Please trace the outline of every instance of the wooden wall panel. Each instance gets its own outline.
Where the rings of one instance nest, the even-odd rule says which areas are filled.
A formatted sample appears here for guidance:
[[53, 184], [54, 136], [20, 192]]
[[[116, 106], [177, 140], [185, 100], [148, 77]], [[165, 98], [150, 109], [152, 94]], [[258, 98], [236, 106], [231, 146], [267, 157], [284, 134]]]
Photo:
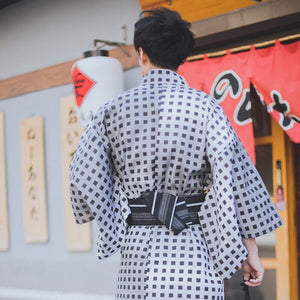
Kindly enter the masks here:
[[294, 171], [296, 187], [295, 185], [296, 203], [296, 214], [297, 218], [296, 219], [297, 225], [296, 223], [297, 233], [297, 245], [298, 257], [297, 255], [298, 261], [298, 287], [300, 287], [300, 217], [297, 217], [300, 216], [300, 179], [300, 144], [293, 144], [294, 151], [293, 152], [294, 163], [295, 173]]
[[75, 99], [74, 96], [69, 96], [61, 99], [61, 139], [62, 167], [63, 189], [64, 212], [65, 226], [65, 236], [66, 248], [70, 251], [89, 251], [91, 248], [91, 228], [90, 223], [84, 224], [76, 224], [71, 205], [69, 187], [69, 166], [83, 130], [77, 119]]
[[46, 194], [45, 171], [44, 142], [44, 130], [43, 117], [37, 116], [38, 117], [29, 118], [21, 121], [21, 160], [22, 180], [23, 202], [23, 211], [25, 235], [26, 242], [31, 243], [42, 243], [48, 241], [47, 208]]
[[[182, 18], [190, 22], [192, 22], [233, 11], [235, 10], [254, 5], [258, 5], [260, 4], [253, 0], [225, 0], [213, 0], [215, 1], [207, 0], [184, 0], [186, 1], [178, 0], [174, 0], [170, 1], [166, 0], [139, 0], [141, 6], [143, 10], [153, 9], [160, 6], [169, 8], [169, 9], [178, 11], [181, 14]], [[269, 1], [270, 0], [265, 0], [261, 2]]]
[[5, 151], [5, 141], [4, 118], [4, 113], [0, 111], [0, 251], [7, 251], [9, 248], [9, 236], [8, 219], [7, 198], [6, 175]]

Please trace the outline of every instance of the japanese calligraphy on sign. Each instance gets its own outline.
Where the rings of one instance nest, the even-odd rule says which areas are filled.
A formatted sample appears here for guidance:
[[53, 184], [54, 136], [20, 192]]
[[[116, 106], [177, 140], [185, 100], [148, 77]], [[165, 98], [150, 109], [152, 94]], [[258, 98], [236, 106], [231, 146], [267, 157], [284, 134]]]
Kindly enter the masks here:
[[91, 232], [90, 223], [77, 225], [76, 223], [73, 214], [70, 197], [69, 188], [69, 166], [71, 162], [73, 154], [76, 149], [83, 130], [77, 119], [76, 105], [74, 96], [72, 96], [61, 98], [61, 136], [62, 158], [63, 195], [64, 203], [66, 248], [70, 251], [89, 251], [91, 248]]
[[5, 137], [4, 124], [4, 113], [0, 111], [0, 251], [7, 251], [9, 248], [9, 238], [8, 221], [7, 200], [6, 179], [6, 175], [5, 152], [5, 140], [4, 135]]
[[44, 138], [43, 117], [34, 117], [32, 118], [26, 119], [21, 122], [21, 155], [22, 177], [23, 201], [23, 209], [25, 233], [25, 240], [29, 243], [42, 243], [48, 241], [47, 210], [46, 196], [45, 175], [44, 143]]

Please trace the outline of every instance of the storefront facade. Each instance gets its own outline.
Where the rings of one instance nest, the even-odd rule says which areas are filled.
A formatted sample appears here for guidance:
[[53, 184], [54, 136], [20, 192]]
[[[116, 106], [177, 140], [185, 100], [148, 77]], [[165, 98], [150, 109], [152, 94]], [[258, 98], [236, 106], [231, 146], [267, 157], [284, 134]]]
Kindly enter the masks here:
[[[248, 0], [240, 1], [237, 8], [236, 1], [228, 1], [226, 5], [218, 1], [145, 1], [141, 0], [119, 1], [85, 1], [84, 5], [79, 1], [53, 1], [49, 2], [24, 0], [0, 9], [1, 69], [0, 74], [0, 269], [6, 272], [0, 272], [0, 299], [9, 299], [5, 294], [18, 300], [18, 290], [30, 291], [30, 299], [37, 299], [41, 291], [57, 299], [62, 296], [51, 292], [64, 293], [64, 298], [71, 293], [99, 294], [105, 299], [113, 299], [114, 284], [118, 268], [118, 256], [104, 262], [97, 262], [95, 245], [96, 227], [75, 230], [72, 234], [65, 211], [65, 202], [68, 197], [67, 179], [68, 157], [76, 143], [81, 127], [68, 126], [68, 118], [73, 116], [74, 106], [68, 106], [72, 100], [73, 88], [70, 70], [75, 61], [81, 58], [83, 52], [92, 48], [93, 39], [99, 38], [115, 41], [126, 40], [129, 57], [119, 49], [110, 48], [109, 55], [120, 60], [124, 70], [125, 90], [138, 85], [141, 78], [135, 51], [132, 46], [133, 25], [142, 9], [149, 9], [162, 5], [179, 11], [184, 17], [192, 22], [192, 29], [196, 38], [196, 45], [190, 61], [202, 61], [204, 53], [211, 58], [225, 56], [228, 49], [238, 49], [235, 53], [247, 52], [252, 44], [259, 50], [274, 46], [276, 38], [291, 45], [298, 42], [300, 30], [300, 2], [296, 0], [274, 0], [259, 2]], [[285, 206], [279, 211], [285, 225], [274, 233], [257, 240], [265, 269], [265, 282], [263, 286], [252, 291], [254, 299], [275, 300], [297, 300], [299, 283], [297, 233], [300, 229], [297, 213], [300, 209], [300, 193], [299, 189], [300, 171], [300, 149], [269, 114], [260, 107], [255, 107], [252, 115], [254, 128], [253, 151], [258, 169], [275, 204], [277, 200], [279, 186], [283, 189]], [[26, 238], [23, 209], [24, 188], [22, 184], [24, 146], [22, 140], [23, 121], [35, 119], [35, 126], [43, 131], [42, 138], [33, 149], [45, 153], [41, 161], [38, 176], [45, 185], [43, 189], [47, 221], [44, 225], [44, 233], [35, 241]], [[239, 270], [232, 280], [226, 283], [227, 300], [241, 299], [241, 275]], [[63, 144], [72, 134], [74, 138], [68, 145]], [[248, 86], [251, 98], [257, 97], [253, 93]]]

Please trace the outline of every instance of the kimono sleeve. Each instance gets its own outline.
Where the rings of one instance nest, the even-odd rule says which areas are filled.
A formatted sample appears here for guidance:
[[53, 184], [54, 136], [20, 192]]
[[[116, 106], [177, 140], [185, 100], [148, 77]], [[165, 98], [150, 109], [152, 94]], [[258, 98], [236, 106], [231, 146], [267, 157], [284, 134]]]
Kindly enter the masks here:
[[[235, 210], [233, 216], [237, 218], [238, 229], [242, 238], [254, 238], [270, 232], [274, 230], [282, 224], [280, 217], [259, 174], [229, 122], [222, 109], [216, 102], [207, 125], [207, 155], [211, 166], [213, 182], [213, 188], [217, 203], [222, 206], [222, 218], [227, 219], [226, 213], [232, 217], [232, 207]], [[223, 209], [227, 208], [227, 212]]]
[[99, 258], [108, 257], [117, 251], [121, 246], [126, 230], [126, 221], [129, 211], [126, 198], [119, 187], [117, 175], [115, 173], [113, 164], [110, 154], [110, 144], [106, 132], [103, 110], [99, 110], [93, 121], [86, 128], [82, 136], [70, 166], [70, 191], [72, 207], [75, 219], [77, 223], [83, 223], [91, 221], [95, 219], [99, 229], [98, 244], [98, 254]]

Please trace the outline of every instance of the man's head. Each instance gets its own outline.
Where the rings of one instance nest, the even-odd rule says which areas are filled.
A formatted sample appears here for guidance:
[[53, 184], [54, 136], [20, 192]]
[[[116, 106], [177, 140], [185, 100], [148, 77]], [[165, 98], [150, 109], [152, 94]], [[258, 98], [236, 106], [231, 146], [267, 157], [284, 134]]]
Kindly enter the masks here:
[[194, 46], [194, 38], [193, 33], [189, 30], [191, 25], [187, 22], [181, 19], [181, 16], [176, 12], [162, 7], [154, 10], [142, 12], [140, 20], [135, 24], [134, 41], [135, 49], [138, 51], [139, 55], [146, 55], [152, 65], [156, 67], [165, 68], [175, 70], [184, 62]]

